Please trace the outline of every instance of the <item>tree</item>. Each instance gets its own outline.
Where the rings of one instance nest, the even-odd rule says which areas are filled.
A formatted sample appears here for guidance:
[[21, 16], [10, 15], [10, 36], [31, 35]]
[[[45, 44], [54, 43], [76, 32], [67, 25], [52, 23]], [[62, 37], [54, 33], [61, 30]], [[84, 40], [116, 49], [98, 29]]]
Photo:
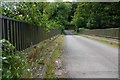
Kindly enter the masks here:
[[89, 3], [79, 3], [77, 9], [76, 7], [76, 11], [73, 17], [73, 20], [70, 22], [75, 25], [77, 31], [78, 29], [79, 28], [86, 27], [86, 25], [88, 17], [89, 17], [91, 4]]
[[2, 15], [5, 16], [16, 19], [24, 21], [30, 23], [30, 24], [44, 27], [48, 30], [49, 29], [64, 29], [64, 25], [65, 27], [68, 23], [68, 19], [71, 8], [71, 4], [69, 3], [58, 3], [60, 2], [55, 3], [51, 3], [37, 2], [39, 3], [35, 2], [16, 2], [12, 3], [6, 2], [2, 7], [3, 12]]
[[114, 28], [119, 27], [119, 23], [120, 17], [119, 15], [120, 11], [119, 5], [120, 7], [120, 3], [102, 3], [98, 2], [100, 3], [79, 3], [79, 4], [73, 17], [73, 20], [71, 22], [78, 28], [82, 28], [82, 27], [90, 29], [97, 29], [110, 28]]
[[62, 3], [56, 2], [58, 3], [49, 3], [45, 9], [44, 10], [44, 16], [43, 17], [46, 22], [48, 22], [45, 24], [49, 27], [54, 28], [63, 29], [65, 25], [66, 26], [68, 23], [68, 18], [71, 8], [71, 4], [69, 3]]

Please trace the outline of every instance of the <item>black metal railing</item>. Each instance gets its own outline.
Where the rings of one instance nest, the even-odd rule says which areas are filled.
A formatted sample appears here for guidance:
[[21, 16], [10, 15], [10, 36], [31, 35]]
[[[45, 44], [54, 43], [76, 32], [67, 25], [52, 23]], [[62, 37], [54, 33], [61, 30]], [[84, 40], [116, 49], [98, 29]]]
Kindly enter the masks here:
[[9, 40], [15, 47], [16, 45], [16, 49], [20, 51], [24, 50], [32, 45], [36, 44], [44, 40], [54, 36], [58, 34], [60, 34], [60, 30], [52, 30], [48, 33], [47, 34], [44, 30], [44, 28], [36, 26], [33, 26], [27, 23], [16, 20], [6, 17], [4, 17], [0, 18], [0, 19], [2, 22], [2, 26], [1, 24], [2, 28], [2, 39], [4, 39]]

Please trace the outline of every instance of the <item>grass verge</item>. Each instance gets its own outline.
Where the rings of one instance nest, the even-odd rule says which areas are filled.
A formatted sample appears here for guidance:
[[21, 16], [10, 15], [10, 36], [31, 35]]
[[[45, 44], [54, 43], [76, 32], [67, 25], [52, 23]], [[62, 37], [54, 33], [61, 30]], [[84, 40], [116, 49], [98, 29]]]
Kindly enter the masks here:
[[46, 77], [45, 78], [49, 80], [50, 79], [54, 79], [54, 80], [58, 78], [55, 74], [55, 69], [56, 65], [55, 62], [57, 59], [61, 59], [62, 51], [62, 46], [63, 38], [63, 34], [60, 38], [60, 40], [59, 38], [56, 42], [58, 45], [56, 49], [54, 51], [49, 62], [48, 61], [47, 66]]
[[[2, 71], [3, 75], [2, 73], [2, 78], [39, 78], [43, 77], [43, 70], [44, 70], [43, 68], [46, 63], [46, 60], [49, 55], [49, 53], [53, 50], [56, 43], [57, 42], [55, 42], [58, 36], [55, 36], [50, 39], [48, 39], [37, 44], [32, 46], [24, 51], [20, 52], [15, 49], [15, 45], [14, 47], [9, 41], [2, 39], [4, 40], [0, 41], [0, 45], [2, 44], [4, 47], [5, 48], [1, 50], [1, 49], [0, 47], [0, 51], [2, 54], [0, 54], [1, 55], [2, 55], [2, 58], [0, 59], [0, 63], [3, 63], [0, 66], [0, 74]], [[3, 66], [2, 68], [1, 70], [1, 66]], [[1, 79], [1, 75], [0, 77]]]
[[39, 43], [39, 44], [33, 46], [26, 51], [28, 54], [28, 58], [31, 64], [32, 76], [34, 78], [41, 78], [42, 76], [41, 75], [45, 74], [43, 72], [43, 68], [46, 63], [46, 59], [48, 58], [49, 54], [50, 53], [52, 48], [53, 48], [54, 45], [53, 44], [54, 40], [58, 37], [56, 36], [55, 36], [50, 39], [48, 39]]
[[82, 36], [90, 39], [93, 40], [104, 43], [110, 45], [114, 47], [119, 47], [119, 44], [111, 42], [104, 40], [102, 40], [90, 37], [83, 35], [80, 34], [80, 36]]

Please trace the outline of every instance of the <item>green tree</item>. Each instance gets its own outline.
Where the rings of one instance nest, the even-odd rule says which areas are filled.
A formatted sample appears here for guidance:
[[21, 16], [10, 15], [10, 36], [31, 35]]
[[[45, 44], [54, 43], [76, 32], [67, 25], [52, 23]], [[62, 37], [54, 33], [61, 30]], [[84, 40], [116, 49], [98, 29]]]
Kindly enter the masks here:
[[62, 3], [56, 2], [58, 3], [49, 3], [45, 9], [44, 8], [44, 13], [43, 17], [46, 22], [48, 22], [45, 24], [49, 27], [54, 28], [63, 29], [65, 25], [66, 26], [68, 23], [68, 18], [71, 8], [71, 4], [69, 3]]
[[120, 7], [120, 3], [104, 3], [96, 2], [98, 3], [94, 2], [96, 3], [79, 3], [79, 4], [74, 15], [72, 22], [77, 28], [77, 29], [82, 27], [90, 29], [97, 29], [110, 28], [114, 28], [119, 27], [119, 23], [120, 17], [119, 15], [120, 11], [119, 5]]
[[70, 23], [68, 21], [69, 14], [71, 10], [71, 3], [62, 3], [58, 2], [54, 3], [50, 3], [38, 2], [39, 3], [35, 2], [5, 2], [4, 4], [3, 2], [2, 9], [2, 15], [5, 16], [16, 19], [24, 21], [30, 23], [30, 24], [39, 26], [44, 27], [48, 30], [53, 29], [64, 29], [64, 25], [65, 26]]

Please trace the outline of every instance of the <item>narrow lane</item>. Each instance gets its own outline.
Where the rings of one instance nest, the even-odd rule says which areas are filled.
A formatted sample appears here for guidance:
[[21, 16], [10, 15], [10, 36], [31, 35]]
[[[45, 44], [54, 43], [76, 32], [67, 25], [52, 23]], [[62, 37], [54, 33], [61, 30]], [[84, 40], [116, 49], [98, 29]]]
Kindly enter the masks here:
[[64, 45], [64, 49], [65, 49], [63, 57], [63, 61], [65, 65], [66, 71], [68, 72], [68, 76], [71, 78], [118, 78], [118, 48], [115, 48], [105, 44], [92, 40], [79, 36], [75, 35], [66, 35], [65, 38]]

